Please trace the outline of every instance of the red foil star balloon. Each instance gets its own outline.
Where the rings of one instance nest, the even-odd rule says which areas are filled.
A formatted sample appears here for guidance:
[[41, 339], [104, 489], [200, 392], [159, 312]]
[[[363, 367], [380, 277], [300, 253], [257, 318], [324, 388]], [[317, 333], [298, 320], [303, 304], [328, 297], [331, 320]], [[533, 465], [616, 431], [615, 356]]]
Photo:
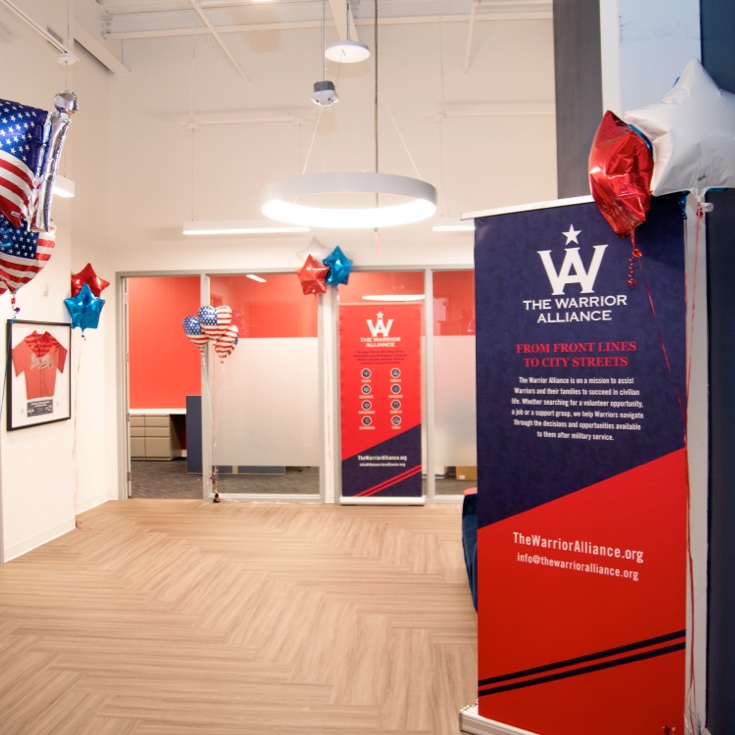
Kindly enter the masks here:
[[72, 274], [71, 279], [71, 287], [72, 297], [77, 295], [86, 283], [94, 295], [99, 298], [102, 290], [109, 286], [109, 282], [103, 279], [96, 274], [91, 264], [88, 263], [79, 273]]
[[326, 278], [330, 270], [329, 266], [321, 265], [318, 260], [311, 255], [309, 255], [301, 269], [297, 273], [300, 280], [304, 295], [324, 293], [327, 291]]
[[607, 110], [595, 135], [589, 157], [589, 179], [592, 196], [601, 212], [618, 235], [624, 236], [629, 234], [645, 221], [651, 199], [650, 185], [653, 172], [653, 158], [646, 142], [634, 129], [611, 112]]

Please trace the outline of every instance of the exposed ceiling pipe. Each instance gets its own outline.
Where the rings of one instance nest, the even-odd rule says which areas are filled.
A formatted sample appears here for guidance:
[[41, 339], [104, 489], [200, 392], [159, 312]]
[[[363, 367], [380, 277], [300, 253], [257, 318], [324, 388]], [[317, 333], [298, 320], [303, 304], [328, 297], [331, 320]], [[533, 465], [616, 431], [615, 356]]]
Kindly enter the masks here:
[[40, 35], [54, 47], [64, 58], [76, 60], [71, 50], [54, 36], [13, 3], [12, 0], [0, 0], [0, 4], [6, 7], [31, 28]]
[[190, 0], [190, 4], [207, 28], [212, 36], [218, 44], [232, 64], [235, 69], [242, 78], [247, 82], [251, 81], [224, 43], [221, 37], [217, 31], [208, 20], [202, 8], [197, 0]]

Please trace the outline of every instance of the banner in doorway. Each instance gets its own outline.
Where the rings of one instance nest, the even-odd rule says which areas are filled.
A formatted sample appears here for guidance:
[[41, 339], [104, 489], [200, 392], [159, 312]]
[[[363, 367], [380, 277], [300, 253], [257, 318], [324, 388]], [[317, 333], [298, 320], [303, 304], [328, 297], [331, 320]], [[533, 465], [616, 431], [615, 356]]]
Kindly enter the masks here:
[[633, 735], [684, 731], [687, 472], [685, 441], [685, 302], [683, 222], [679, 198], [655, 198], [645, 224], [635, 230], [636, 245], [614, 234], [594, 203], [580, 203], [480, 217], [476, 222], [478, 481], [479, 715], [541, 735]]
[[421, 304], [374, 303], [367, 305], [344, 305], [340, 307], [340, 378], [342, 473], [342, 496], [354, 498], [421, 497], [421, 369], [420, 362]]

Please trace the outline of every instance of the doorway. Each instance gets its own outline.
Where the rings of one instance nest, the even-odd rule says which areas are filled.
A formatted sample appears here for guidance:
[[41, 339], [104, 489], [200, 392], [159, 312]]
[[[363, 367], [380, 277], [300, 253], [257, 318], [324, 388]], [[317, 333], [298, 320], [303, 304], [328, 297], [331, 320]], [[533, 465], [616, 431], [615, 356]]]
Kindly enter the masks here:
[[[214, 493], [223, 498], [242, 499], [276, 495], [281, 499], [319, 499], [320, 458], [317, 300], [305, 298], [293, 273], [257, 275], [127, 277], [128, 401], [130, 462], [128, 498], [201, 498]], [[209, 291], [208, 307], [229, 306], [238, 337], [233, 351], [224, 356], [205, 343], [201, 349], [183, 328], [184, 318], [198, 315], [203, 295]]]

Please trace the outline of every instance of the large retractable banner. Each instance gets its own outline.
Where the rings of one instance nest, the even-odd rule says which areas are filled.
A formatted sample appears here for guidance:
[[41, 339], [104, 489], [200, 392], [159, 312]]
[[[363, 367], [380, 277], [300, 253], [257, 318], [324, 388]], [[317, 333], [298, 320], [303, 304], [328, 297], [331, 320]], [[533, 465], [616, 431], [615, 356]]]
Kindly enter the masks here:
[[380, 303], [367, 305], [340, 305], [340, 391], [342, 486], [342, 498], [422, 498], [421, 467], [421, 304]]
[[479, 713], [482, 717], [541, 735], [634, 735], [684, 732], [687, 475], [685, 440], [685, 328], [684, 225], [678, 197], [654, 198], [646, 223], [635, 231], [638, 258], [630, 239], [616, 237], [592, 201], [482, 217], [476, 221], [479, 631]]

